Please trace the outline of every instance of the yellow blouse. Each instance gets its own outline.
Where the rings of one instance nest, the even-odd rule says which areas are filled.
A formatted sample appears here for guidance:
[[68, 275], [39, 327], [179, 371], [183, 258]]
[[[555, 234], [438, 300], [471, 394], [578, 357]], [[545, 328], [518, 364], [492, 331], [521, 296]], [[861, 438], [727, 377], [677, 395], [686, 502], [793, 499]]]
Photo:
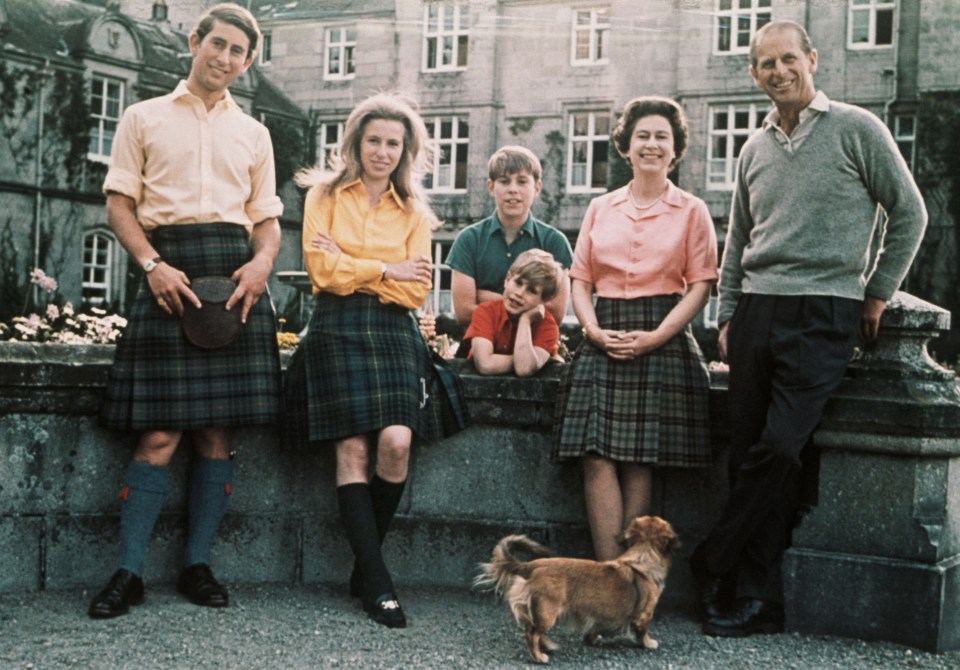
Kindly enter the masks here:
[[[324, 291], [338, 295], [347, 295], [357, 292], [376, 295], [382, 303], [394, 303], [410, 309], [418, 308], [427, 296], [431, 286], [417, 282], [389, 280], [382, 281], [382, 263], [398, 263], [415, 256], [431, 256], [430, 219], [420, 206], [408, 212], [392, 187], [371, 207], [363, 184], [359, 179], [336, 189], [330, 196], [324, 196], [324, 186], [314, 186], [308, 191], [304, 205], [303, 256], [314, 294]], [[312, 247], [311, 243], [318, 233], [330, 234], [343, 253], [333, 254]]]

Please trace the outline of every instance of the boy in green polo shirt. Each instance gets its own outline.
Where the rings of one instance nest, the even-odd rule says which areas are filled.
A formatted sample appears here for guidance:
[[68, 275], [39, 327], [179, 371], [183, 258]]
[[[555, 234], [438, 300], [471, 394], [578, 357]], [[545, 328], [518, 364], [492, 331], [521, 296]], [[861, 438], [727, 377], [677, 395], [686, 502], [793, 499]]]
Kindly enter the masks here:
[[452, 298], [456, 319], [461, 325], [468, 326], [478, 303], [502, 299], [503, 281], [511, 265], [521, 253], [530, 249], [541, 249], [550, 253], [563, 267], [557, 294], [544, 304], [559, 325], [567, 310], [570, 286], [566, 272], [572, 263], [572, 249], [566, 237], [556, 229], [532, 217], [530, 209], [542, 186], [540, 161], [530, 150], [519, 146], [503, 146], [489, 158], [487, 187], [496, 204], [496, 212], [480, 222], [470, 225], [459, 233], [446, 260], [447, 265], [452, 269]]

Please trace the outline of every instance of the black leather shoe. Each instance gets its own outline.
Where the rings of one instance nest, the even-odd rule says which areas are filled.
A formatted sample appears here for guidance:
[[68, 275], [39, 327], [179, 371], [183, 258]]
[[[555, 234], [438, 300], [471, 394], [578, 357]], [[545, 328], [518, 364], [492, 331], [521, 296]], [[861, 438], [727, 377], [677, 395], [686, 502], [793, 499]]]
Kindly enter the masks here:
[[144, 600], [144, 585], [141, 578], [124, 569], [119, 569], [113, 575], [106, 586], [93, 600], [88, 610], [89, 616], [93, 618], [111, 618], [128, 613], [130, 605], [141, 605]]
[[215, 579], [209, 566], [205, 564], [197, 564], [183, 569], [178, 580], [177, 588], [178, 592], [186, 596], [193, 604], [210, 607], [226, 607], [228, 603], [228, 594], [226, 589]]
[[717, 617], [711, 617], [703, 626], [703, 631], [706, 635], [725, 637], [744, 637], [758, 633], [762, 634], [781, 633], [784, 627], [784, 611], [781, 603], [749, 598], [738, 599], [732, 610]]
[[721, 616], [728, 609], [734, 594], [734, 580], [728, 576], [720, 576], [710, 573], [707, 567], [703, 543], [694, 552], [690, 559], [691, 571], [698, 586], [699, 603], [702, 617], [704, 621]]
[[390, 592], [379, 597], [373, 606], [364, 606], [368, 614], [376, 623], [392, 628], [406, 628], [406, 622], [405, 616], [401, 606], [395, 595]]

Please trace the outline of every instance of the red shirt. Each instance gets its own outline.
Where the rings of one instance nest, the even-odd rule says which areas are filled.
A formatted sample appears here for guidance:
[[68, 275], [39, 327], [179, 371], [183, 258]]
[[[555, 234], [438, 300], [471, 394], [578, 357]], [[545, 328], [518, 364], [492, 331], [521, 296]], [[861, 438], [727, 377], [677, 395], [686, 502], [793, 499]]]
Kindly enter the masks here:
[[[477, 306], [464, 336], [464, 342], [477, 337], [492, 341], [495, 354], [513, 355], [517, 323], [507, 312], [503, 300], [494, 300], [481, 303]], [[543, 319], [532, 325], [531, 330], [532, 345], [543, 349], [553, 356], [557, 354], [559, 339], [559, 328], [554, 318], [549, 312], [545, 312]]]

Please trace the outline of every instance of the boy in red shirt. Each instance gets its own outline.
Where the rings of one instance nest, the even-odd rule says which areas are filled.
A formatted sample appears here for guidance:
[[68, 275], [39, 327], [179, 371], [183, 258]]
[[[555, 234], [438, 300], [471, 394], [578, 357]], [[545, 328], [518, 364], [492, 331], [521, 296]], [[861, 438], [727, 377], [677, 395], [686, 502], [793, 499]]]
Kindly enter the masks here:
[[531, 249], [520, 254], [510, 267], [505, 278], [503, 299], [479, 303], [472, 317], [461, 346], [471, 345], [470, 357], [480, 374], [505, 374], [513, 372], [520, 376], [529, 376], [541, 369], [549, 359], [557, 354], [559, 338], [559, 328], [555, 319], [543, 305], [556, 294], [564, 271], [550, 253], [539, 249]]

